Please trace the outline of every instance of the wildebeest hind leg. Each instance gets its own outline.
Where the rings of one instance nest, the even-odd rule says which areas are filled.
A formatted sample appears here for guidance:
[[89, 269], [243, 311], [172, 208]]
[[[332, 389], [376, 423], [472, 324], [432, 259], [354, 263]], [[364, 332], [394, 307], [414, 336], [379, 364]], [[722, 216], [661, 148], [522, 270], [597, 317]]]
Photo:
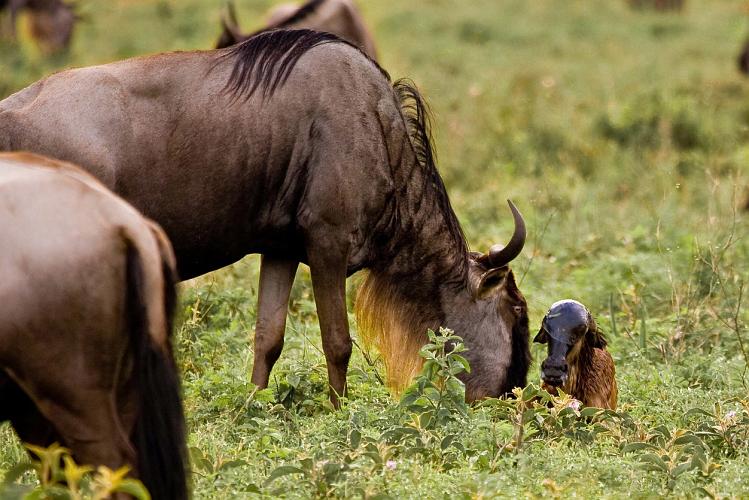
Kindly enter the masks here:
[[255, 349], [252, 376], [252, 382], [260, 388], [267, 388], [270, 373], [283, 348], [286, 318], [290, 293], [299, 262], [263, 256], [261, 266], [257, 316], [255, 332]]
[[20, 440], [24, 443], [45, 447], [60, 439], [49, 422], [38, 410], [31, 399], [15, 382], [0, 371], [0, 421], [9, 420]]
[[46, 388], [50, 396], [38, 398], [32, 394], [40, 411], [52, 424], [61, 437], [64, 445], [70, 449], [77, 462], [83, 464], [105, 465], [114, 470], [126, 464], [135, 465], [135, 452], [129, 439], [130, 429], [124, 429], [115, 411], [112, 393], [101, 388], [93, 387], [84, 381], [73, 389], [69, 386]]
[[338, 396], [345, 396], [347, 391], [346, 376], [349, 361], [352, 349], [352, 342], [349, 334], [345, 295], [346, 265], [346, 254], [318, 248], [314, 250], [308, 249], [310, 267], [313, 287], [322, 336], [322, 342], [327, 365], [330, 389], [330, 399], [335, 407], [339, 406]]

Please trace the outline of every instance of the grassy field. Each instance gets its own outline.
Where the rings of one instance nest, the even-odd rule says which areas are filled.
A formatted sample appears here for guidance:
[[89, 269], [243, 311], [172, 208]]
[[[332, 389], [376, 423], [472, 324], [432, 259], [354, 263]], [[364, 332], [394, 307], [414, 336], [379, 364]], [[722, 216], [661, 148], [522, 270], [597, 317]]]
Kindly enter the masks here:
[[[574, 297], [589, 306], [608, 336], [618, 372], [620, 403], [619, 411], [581, 415], [561, 400], [551, 409], [531, 403], [532, 387], [516, 400], [487, 402], [468, 409], [446, 400], [450, 415], [436, 421], [423, 418], [424, 409], [393, 398], [378, 380], [383, 368], [356, 349], [349, 374], [350, 399], [339, 412], [329, 408], [316, 314], [307, 269], [300, 269], [293, 292], [284, 352], [272, 375], [271, 389], [257, 392], [249, 381], [258, 271], [257, 256], [182, 285], [177, 346], [182, 370], [196, 498], [242, 498], [247, 496], [405, 498], [569, 497], [749, 496], [749, 392], [747, 384], [749, 216], [741, 210], [749, 184], [749, 80], [738, 75], [734, 59], [749, 29], [746, 1], [690, 0], [680, 15], [630, 10], [624, 1], [572, 0], [359, 0], [366, 19], [374, 32], [383, 65], [395, 78], [409, 76], [420, 86], [434, 110], [438, 161], [453, 204], [472, 247], [480, 251], [507, 239], [513, 227], [504, 200], [512, 197], [529, 223], [529, 244], [514, 266], [529, 304], [532, 334], [551, 302]], [[25, 37], [18, 46], [0, 45], [0, 96], [4, 96], [59, 68], [99, 63], [156, 51], [209, 48], [217, 37], [220, 0], [81, 0], [82, 22], [69, 55], [48, 58]], [[8, 425], [0, 426], [0, 475], [26, 456]], [[240, 18], [248, 29], [257, 27], [271, 0], [238, 0]], [[544, 351], [535, 345], [530, 381], [537, 382]], [[352, 303], [360, 277], [355, 275], [348, 286]]]

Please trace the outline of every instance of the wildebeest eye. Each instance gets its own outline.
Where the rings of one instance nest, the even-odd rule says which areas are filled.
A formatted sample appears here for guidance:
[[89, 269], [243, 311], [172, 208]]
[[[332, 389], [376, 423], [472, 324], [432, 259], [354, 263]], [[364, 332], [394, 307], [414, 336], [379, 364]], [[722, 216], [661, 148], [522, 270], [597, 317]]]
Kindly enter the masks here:
[[516, 315], [520, 316], [523, 310], [522, 306], [518, 305], [514, 305], [516, 306], [513, 306], [513, 311], [514, 311]]

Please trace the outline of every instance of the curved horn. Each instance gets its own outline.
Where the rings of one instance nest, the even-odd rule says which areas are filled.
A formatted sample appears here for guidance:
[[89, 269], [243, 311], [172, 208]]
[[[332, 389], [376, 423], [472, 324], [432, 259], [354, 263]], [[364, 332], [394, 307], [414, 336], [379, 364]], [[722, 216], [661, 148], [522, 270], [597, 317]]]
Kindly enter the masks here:
[[522, 216], [514, 204], [508, 199], [507, 201], [513, 216], [514, 220], [515, 229], [510, 241], [506, 246], [497, 245], [493, 245], [490, 249], [486, 260], [491, 268], [503, 267], [508, 264], [520, 254], [524, 246], [526, 238], [526, 228], [524, 220]]

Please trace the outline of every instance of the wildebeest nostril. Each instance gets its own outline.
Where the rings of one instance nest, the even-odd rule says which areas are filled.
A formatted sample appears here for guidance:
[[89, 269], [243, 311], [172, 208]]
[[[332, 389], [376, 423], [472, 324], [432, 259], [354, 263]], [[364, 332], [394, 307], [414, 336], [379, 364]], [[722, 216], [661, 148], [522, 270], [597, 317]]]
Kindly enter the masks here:
[[542, 370], [546, 371], [549, 370], [553, 371], [556, 370], [565, 373], [569, 370], [566, 362], [559, 362], [551, 361], [548, 357], [542, 364]]

